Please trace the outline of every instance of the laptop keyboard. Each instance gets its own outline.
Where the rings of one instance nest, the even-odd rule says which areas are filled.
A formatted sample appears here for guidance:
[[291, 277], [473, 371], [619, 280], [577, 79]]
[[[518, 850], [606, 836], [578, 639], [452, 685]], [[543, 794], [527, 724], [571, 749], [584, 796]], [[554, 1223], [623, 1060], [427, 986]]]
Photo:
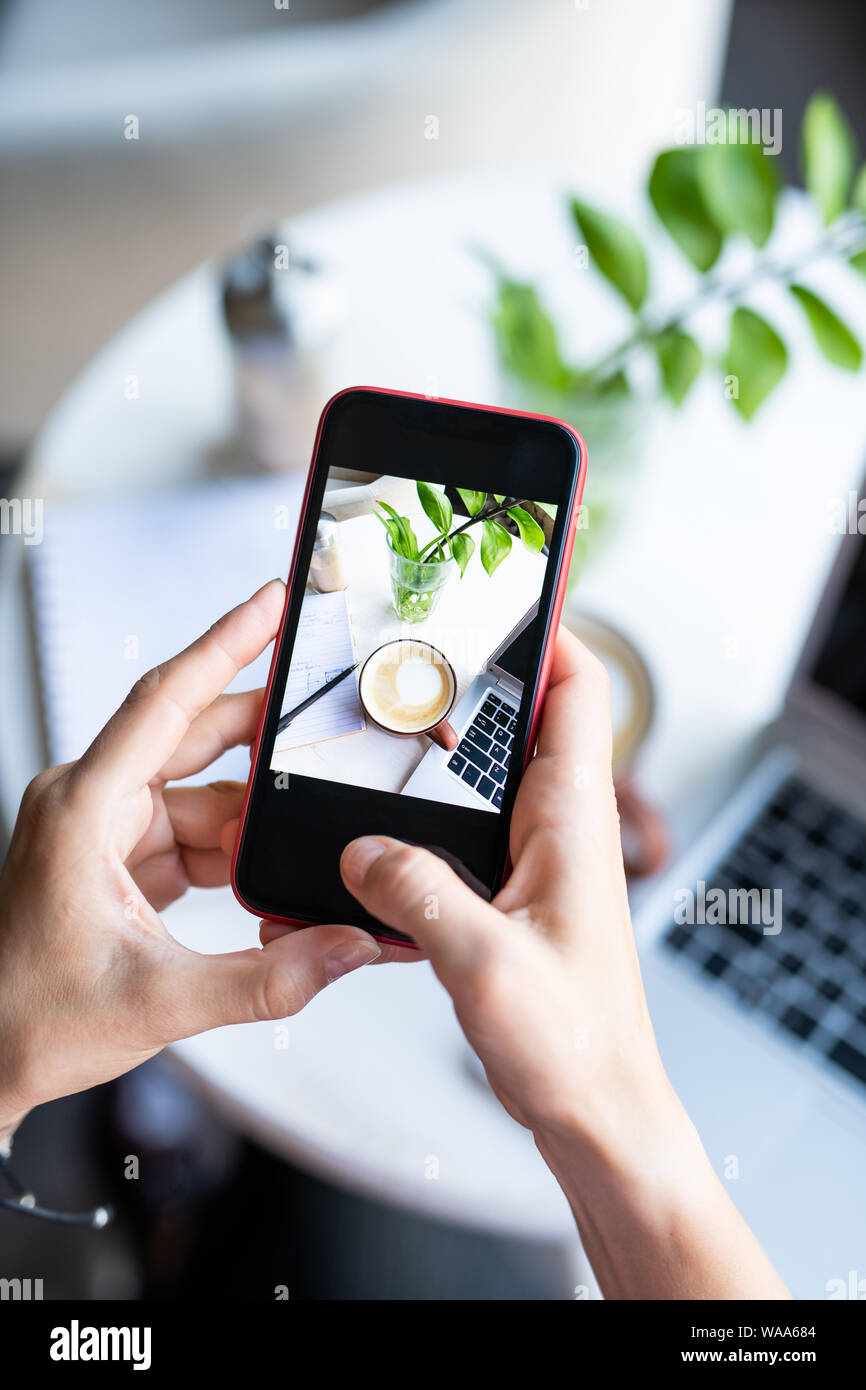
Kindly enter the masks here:
[[459, 744], [446, 763], [447, 769], [498, 810], [502, 807], [503, 791], [509, 765], [518, 711], [516, 705], [491, 690], [487, 691], [479, 707], [463, 733]]
[[[859, 1081], [866, 1081], [866, 825], [794, 776], [784, 782], [706, 881], [706, 894], [720, 888], [728, 904], [732, 890], [764, 890], [762, 913], [726, 910], [727, 922], [717, 923], [698, 917], [695, 925], [673, 925], [663, 938], [667, 946], [685, 957], [709, 979], [733, 994], [744, 1008], [770, 1014], [782, 1031], [802, 1044], [815, 1048]], [[773, 920], [774, 902], [782, 909]], [[708, 903], [702, 916], [712, 918]], [[781, 931], [771, 934], [780, 919]]]

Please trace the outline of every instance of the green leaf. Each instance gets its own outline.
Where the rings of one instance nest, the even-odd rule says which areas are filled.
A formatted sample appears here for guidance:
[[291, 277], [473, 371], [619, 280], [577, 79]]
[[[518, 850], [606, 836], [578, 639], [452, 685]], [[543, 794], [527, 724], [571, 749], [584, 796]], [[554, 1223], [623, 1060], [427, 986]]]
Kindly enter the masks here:
[[737, 395], [733, 398], [735, 406], [745, 419], [749, 420], [784, 375], [787, 364], [787, 351], [784, 344], [769, 323], [753, 311], [741, 306], [732, 315], [730, 340], [725, 363], [725, 373], [737, 379]]
[[806, 188], [819, 204], [826, 224], [830, 223], [845, 207], [853, 174], [856, 157], [856, 142], [852, 131], [838, 104], [830, 94], [817, 92], [812, 96], [805, 110], [801, 131], [801, 158]]
[[416, 485], [418, 496], [424, 511], [433, 524], [439, 534], [445, 534], [450, 528], [453, 518], [453, 510], [450, 501], [445, 494], [426, 482], [418, 481]]
[[487, 493], [479, 491], [457, 488], [456, 491], [466, 506], [470, 516], [475, 516], [483, 507], [487, 498]]
[[417, 539], [408, 519], [399, 515], [391, 505], [386, 502], [379, 500], [376, 504], [388, 514], [389, 520], [386, 524], [393, 547], [403, 558], [418, 559], [418, 546]]
[[483, 535], [481, 545], [481, 558], [484, 568], [488, 575], [492, 575], [499, 564], [510, 552], [512, 545], [512, 537], [497, 521], [486, 520], [482, 523]]
[[862, 351], [857, 339], [829, 306], [810, 290], [799, 284], [790, 284], [789, 289], [804, 310], [819, 348], [828, 361], [839, 367], [853, 371], [858, 371], [862, 363]]
[[866, 163], [861, 168], [855, 180], [851, 197], [851, 203], [852, 207], [866, 215]]
[[571, 199], [572, 215], [585, 242], [590, 256], [598, 269], [613, 286], [622, 294], [633, 310], [638, 311], [645, 300], [648, 287], [648, 270], [646, 257], [639, 239], [627, 224], [594, 209], [577, 199]]
[[453, 557], [459, 566], [461, 578], [465, 572], [466, 567], [475, 549], [475, 542], [468, 534], [462, 532], [452, 537], [450, 544]]
[[535, 552], [540, 552], [545, 543], [544, 531], [532, 516], [523, 507], [515, 506], [508, 510], [507, 515], [514, 520], [517, 525], [521, 540], [528, 549]]
[[680, 147], [664, 151], [656, 158], [649, 180], [648, 193], [656, 213], [667, 231], [698, 270], [705, 273], [715, 263], [723, 245], [723, 236], [710, 215], [698, 178], [698, 163], [705, 147]]
[[607, 402], [626, 397], [630, 394], [629, 380], [624, 371], [620, 370], [600, 380], [595, 381], [589, 393], [594, 400], [602, 399]]
[[670, 329], [656, 338], [655, 349], [659, 362], [666, 395], [677, 405], [681, 404], [701, 370], [702, 362], [701, 349], [692, 336], [678, 329]]
[[699, 186], [710, 217], [723, 234], [743, 233], [758, 247], [765, 245], [773, 228], [778, 181], [773, 157], [765, 154], [762, 144], [737, 139], [740, 133], [735, 113], [728, 112], [727, 121], [727, 140], [723, 143], [701, 145], [696, 167]]
[[573, 378], [573, 373], [561, 357], [556, 332], [552, 322], [544, 310], [533, 287], [500, 278], [493, 324], [500, 359], [503, 365], [518, 378], [555, 391], [566, 390]]
[[866, 275], [866, 249], [856, 253], [850, 259], [850, 264], [861, 273]]

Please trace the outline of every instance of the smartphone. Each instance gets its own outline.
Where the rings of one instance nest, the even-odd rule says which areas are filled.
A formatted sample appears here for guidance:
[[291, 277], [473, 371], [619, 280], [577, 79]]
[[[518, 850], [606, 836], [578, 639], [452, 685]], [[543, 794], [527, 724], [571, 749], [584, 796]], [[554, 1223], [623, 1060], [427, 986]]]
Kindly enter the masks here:
[[533, 748], [564, 595], [586, 469], [586, 446], [572, 426], [553, 418], [373, 388], [350, 388], [333, 397], [321, 416], [305, 491], [281, 626], [275, 646], [233, 861], [232, 883], [240, 903], [258, 916], [297, 925], [337, 921], [360, 925], [380, 939], [412, 946], [411, 939], [368, 915], [341, 883], [338, 860], [347, 842], [363, 834], [389, 835], [440, 854], [483, 898], [493, 897], [507, 874], [510, 814], [522, 773]]

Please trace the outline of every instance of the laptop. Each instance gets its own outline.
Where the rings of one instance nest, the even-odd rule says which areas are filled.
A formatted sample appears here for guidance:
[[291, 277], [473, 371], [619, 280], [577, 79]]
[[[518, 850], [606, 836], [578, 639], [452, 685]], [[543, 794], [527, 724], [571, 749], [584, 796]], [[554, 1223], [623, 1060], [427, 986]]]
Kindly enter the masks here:
[[409, 795], [498, 812], [502, 804], [502, 790], [507, 776], [526, 671], [533, 644], [533, 622], [539, 609], [536, 601], [489, 657], [483, 671], [475, 677], [448, 718], [459, 738], [458, 746], [451, 752], [444, 752], [432, 744], [401, 791]]
[[649, 1002], [666, 1067], [700, 1132], [716, 1170], [798, 1298], [866, 1298], [866, 663], [866, 503], [861, 503], [839, 551], [779, 718], [759, 736], [743, 780], [710, 825], [646, 900], [634, 919]]

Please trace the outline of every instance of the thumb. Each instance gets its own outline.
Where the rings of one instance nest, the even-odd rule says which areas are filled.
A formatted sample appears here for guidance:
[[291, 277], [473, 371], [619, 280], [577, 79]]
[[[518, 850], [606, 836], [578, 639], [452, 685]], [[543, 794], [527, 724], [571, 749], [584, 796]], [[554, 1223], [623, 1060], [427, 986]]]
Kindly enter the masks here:
[[216, 955], [189, 953], [185, 970], [175, 973], [173, 987], [174, 1007], [169, 1010], [173, 1025], [173, 1038], [185, 1037], [224, 1025], [283, 1018], [300, 1012], [315, 995], [341, 976], [371, 962], [381, 954], [381, 947], [368, 933], [347, 925], [326, 925], [303, 929], [276, 939], [263, 948]]
[[468, 887], [440, 857], [428, 851], [384, 836], [355, 839], [346, 847], [341, 858], [341, 874], [347, 888], [369, 913], [385, 924], [409, 934], [429, 956], [438, 974], [475, 967], [481, 955], [494, 948], [496, 936], [501, 939], [502, 921], [499, 913]]

